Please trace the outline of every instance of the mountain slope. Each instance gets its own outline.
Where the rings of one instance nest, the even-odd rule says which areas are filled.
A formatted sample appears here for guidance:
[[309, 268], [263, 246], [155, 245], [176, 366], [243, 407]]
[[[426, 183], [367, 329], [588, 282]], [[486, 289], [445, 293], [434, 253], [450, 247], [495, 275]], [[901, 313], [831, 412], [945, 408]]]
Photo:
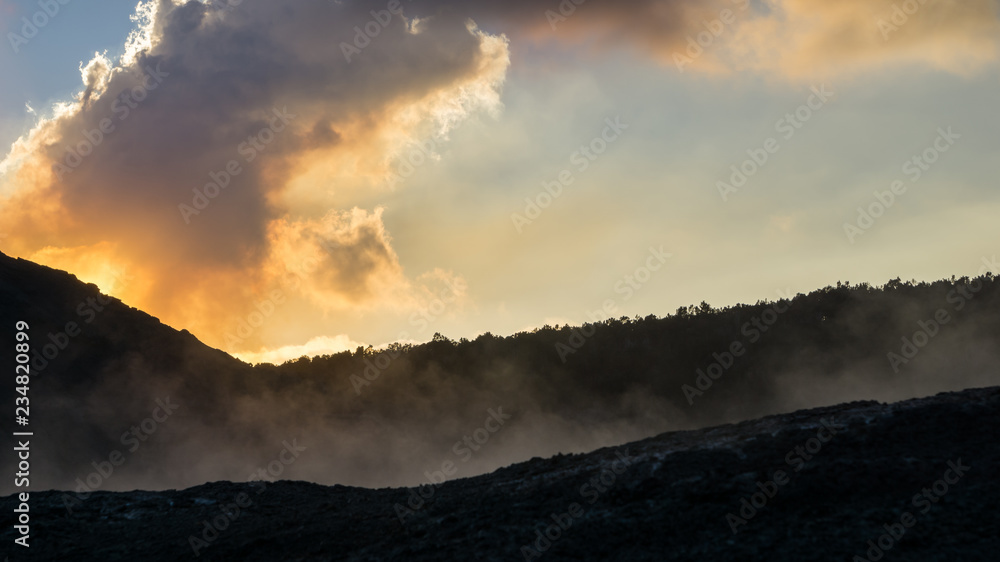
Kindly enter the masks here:
[[[32, 494], [33, 539], [31, 553], [37, 559], [110, 560], [180, 560], [195, 554], [203, 560], [647, 560], [857, 560], [889, 530], [903, 535], [897, 540], [881, 539], [890, 549], [885, 559], [908, 561], [994, 560], [1000, 533], [995, 507], [1000, 497], [1000, 455], [996, 428], [1000, 422], [1000, 387], [945, 394], [891, 405], [863, 402], [793, 413], [709, 429], [665, 434], [612, 449], [520, 463], [483, 476], [447, 482], [437, 488], [371, 490], [283, 481], [271, 483], [213, 483], [181, 491], [97, 493], [66, 511], [66, 494], [51, 492]], [[0, 499], [1, 538], [6, 545], [12, 542], [14, 497]], [[734, 534], [726, 514], [739, 515], [743, 498], [760, 506]], [[779, 470], [787, 473], [784, 485], [769, 484]], [[240, 502], [243, 508], [227, 517], [222, 508]], [[754, 497], [759, 481], [773, 497]], [[428, 497], [422, 506], [415, 500], [421, 491]], [[539, 535], [548, 532], [555, 540], [543, 542]]]
[[[157, 401], [168, 397], [197, 396], [204, 404], [223, 403], [226, 395], [251, 369], [223, 352], [206, 347], [188, 332], [174, 330], [147, 314], [101, 294], [97, 286], [80, 282], [73, 275], [0, 254], [0, 324], [3, 328], [0, 336], [13, 346], [15, 322], [22, 321], [29, 323], [32, 348], [31, 377], [31, 427], [36, 434], [35, 453], [46, 462], [37, 463], [33, 481], [37, 487], [71, 487], [92, 461], [122, 447], [131, 448], [132, 436], [122, 443], [122, 435], [151, 416]], [[155, 475], [156, 465], [169, 453], [160, 441], [140, 434], [144, 454], [131, 456], [130, 467], [135, 477], [120, 477], [121, 486], [138, 487], [143, 481], [141, 474]], [[14, 385], [0, 385], [0, 401], [6, 404], [14, 401]], [[13, 459], [8, 456], [0, 460], [3, 470], [13, 470]], [[4, 482], [0, 492], [11, 492], [10, 483]]]
[[[31, 478], [34, 489], [113, 490], [185, 488], [211, 481], [241, 481], [296, 439], [308, 449], [282, 477], [297, 480], [368, 487], [417, 485], [448, 461], [456, 466], [453, 478], [478, 475], [530, 458], [591, 451], [675, 430], [692, 429], [858, 399], [898, 400], [946, 391], [1000, 384], [1000, 279], [993, 276], [915, 284], [893, 281], [882, 287], [840, 285], [768, 302], [714, 309], [706, 304], [663, 317], [609, 319], [580, 327], [558, 326], [502, 337], [486, 334], [471, 341], [453, 341], [441, 336], [421, 346], [394, 345], [387, 351], [368, 349], [253, 368], [116, 300], [62, 272], [0, 255], [0, 338], [13, 343], [13, 324], [20, 319], [30, 323], [34, 353], [52, 352], [52, 358], [38, 360], [31, 384], [33, 445], [39, 459]], [[904, 364], [892, 365], [887, 355], [905, 353], [902, 341], [921, 340], [914, 334], [944, 310], [950, 316]], [[95, 473], [95, 467], [117, 453], [125, 459], [108, 478]], [[493, 411], [509, 417], [498, 431], [486, 431]], [[0, 385], [0, 402], [13, 403], [14, 385]], [[15, 457], [0, 455], [0, 469], [13, 473]], [[0, 494], [14, 492], [11, 480], [2, 480]]]

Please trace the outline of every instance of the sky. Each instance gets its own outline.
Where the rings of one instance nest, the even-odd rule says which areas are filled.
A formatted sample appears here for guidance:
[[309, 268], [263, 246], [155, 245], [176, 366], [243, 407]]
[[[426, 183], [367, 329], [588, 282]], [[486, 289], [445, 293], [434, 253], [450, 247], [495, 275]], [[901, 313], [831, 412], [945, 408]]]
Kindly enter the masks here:
[[66, 270], [211, 345], [251, 361], [274, 361], [401, 341], [427, 342], [436, 331], [455, 339], [626, 316], [664, 315], [702, 300], [716, 306], [773, 299], [846, 281], [882, 284], [893, 278], [927, 280], [974, 274], [998, 249], [1000, 114], [995, 108], [1000, 78], [998, 1], [677, 0], [506, 2], [428, 0], [349, 2], [236, 0], [64, 3], [0, 0], [0, 73], [0, 251]]

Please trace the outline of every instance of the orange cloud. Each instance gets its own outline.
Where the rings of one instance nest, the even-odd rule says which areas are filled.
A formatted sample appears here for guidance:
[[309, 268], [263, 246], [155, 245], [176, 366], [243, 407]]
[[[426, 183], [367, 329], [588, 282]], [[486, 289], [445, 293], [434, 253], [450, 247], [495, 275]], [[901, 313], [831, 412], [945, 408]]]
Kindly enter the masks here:
[[758, 13], [737, 24], [731, 37], [724, 40], [720, 49], [710, 51], [710, 56], [732, 70], [749, 70], [795, 79], [815, 79], [845, 75], [857, 75], [893, 66], [912, 64], [962, 74], [968, 73], [996, 60], [1000, 26], [997, 0], [901, 0], [875, 3], [865, 0], [846, 0], [835, 2], [816, 0], [767, 0], [767, 13]]
[[[404, 310], [418, 301], [425, 282], [408, 277], [400, 265], [378, 209], [341, 208], [325, 196], [354, 181], [358, 189], [390, 189], [397, 180], [396, 157], [409, 146], [430, 139], [445, 143], [448, 131], [474, 112], [496, 111], [509, 60], [506, 39], [483, 32], [464, 18], [432, 15], [421, 19], [418, 30], [404, 13], [379, 22], [378, 34], [348, 61], [340, 44], [355, 37], [355, 25], [365, 26], [372, 17], [364, 4], [302, 3], [293, 7], [260, 0], [247, 0], [229, 11], [193, 1], [150, 0], [137, 7], [138, 30], [129, 38], [123, 58], [113, 62], [99, 54], [81, 68], [83, 87], [73, 100], [56, 107], [15, 145], [0, 165], [0, 220], [11, 233], [6, 250], [107, 283], [105, 272], [123, 267], [142, 281], [119, 289], [116, 295], [175, 326], [188, 328], [212, 345], [224, 346], [233, 324], [276, 289], [293, 305], [323, 312], [354, 307]], [[264, 329], [240, 340], [241, 351], [263, 344]], [[287, 281], [297, 267], [301, 278], [292, 288]], [[315, 263], [308, 276], [301, 274], [304, 261]]]

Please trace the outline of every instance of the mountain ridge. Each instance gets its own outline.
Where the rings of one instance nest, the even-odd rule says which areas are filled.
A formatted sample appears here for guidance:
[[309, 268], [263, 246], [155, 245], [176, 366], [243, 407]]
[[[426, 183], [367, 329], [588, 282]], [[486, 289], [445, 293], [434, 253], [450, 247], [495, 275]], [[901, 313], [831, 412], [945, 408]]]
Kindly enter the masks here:
[[[196, 554], [206, 560], [409, 560], [466, 559], [627, 560], [751, 559], [792, 560], [865, 559], [869, 540], [876, 541], [907, 512], [918, 521], [890, 544], [893, 560], [989, 560], [1000, 532], [992, 507], [1000, 496], [1000, 453], [995, 446], [996, 425], [1000, 418], [1000, 387], [967, 390], [889, 404], [866, 401], [801, 411], [705, 429], [669, 433], [584, 454], [536, 458], [482, 475], [416, 488], [371, 490], [297, 482], [212, 482], [188, 489], [157, 492], [97, 492], [81, 502], [67, 501], [65, 492], [31, 493], [35, 555], [90, 560], [124, 559], [175, 560]], [[837, 430], [798, 472], [785, 458], [801, 447], [805, 450], [825, 425]], [[933, 487], [952, 466], [968, 467], [944, 494], [934, 495]], [[0, 497], [4, 541], [13, 536], [11, 514], [16, 498]], [[750, 514], [742, 505], [760, 491], [765, 502], [733, 530], [728, 517]], [[786, 470], [788, 482], [763, 495], [780, 468]], [[923, 487], [937, 500], [917, 500]]]
[[[284, 477], [330, 485], [341, 484], [369, 487], [417, 485], [450, 461], [459, 477], [487, 473], [529, 458], [590, 451], [677, 430], [693, 429], [866, 398], [889, 402], [946, 391], [1000, 384], [996, 342], [1000, 340], [1000, 282], [990, 274], [976, 280], [982, 289], [905, 367], [895, 372], [885, 358], [955, 291], [971, 283], [969, 279], [916, 284], [892, 282], [883, 287], [837, 285], [785, 300], [767, 331], [747, 336], [741, 328], [759, 318], [766, 323], [774, 303], [725, 307], [687, 307], [668, 317], [618, 318], [579, 327], [547, 327], [506, 337], [485, 334], [472, 341], [438, 337], [426, 344], [304, 358], [281, 365], [248, 365], [113, 298], [99, 311], [82, 316], [77, 309], [89, 299], [103, 299], [98, 289], [64, 272], [0, 256], [0, 326], [28, 320], [36, 353], [72, 321], [81, 329], [65, 346], [32, 383], [32, 426], [38, 458], [46, 459], [31, 476], [39, 488], [72, 490], [94, 473], [93, 464], [120, 452], [128, 461], [112, 478], [93, 478], [97, 490], [182, 489], [210, 481], [244, 481], [249, 470], [267, 462], [292, 439], [324, 454], [301, 457]], [[495, 433], [482, 425], [490, 409], [500, 408], [512, 418]], [[571, 355], [561, 355], [559, 344], [573, 341], [576, 333], [586, 337]], [[178, 407], [163, 423], [153, 420], [164, 400]], [[0, 386], [0, 400], [13, 402], [14, 388]], [[12, 457], [1, 457], [0, 468], [14, 469]], [[9, 482], [0, 484], [0, 494], [15, 491]], [[742, 343], [742, 355], [730, 355], [736, 342]]]

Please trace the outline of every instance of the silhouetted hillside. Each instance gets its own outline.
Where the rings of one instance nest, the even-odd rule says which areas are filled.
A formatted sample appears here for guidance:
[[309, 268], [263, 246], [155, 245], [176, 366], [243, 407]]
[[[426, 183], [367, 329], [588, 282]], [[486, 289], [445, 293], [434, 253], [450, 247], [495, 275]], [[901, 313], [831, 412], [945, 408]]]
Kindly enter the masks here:
[[[529, 460], [485, 475], [420, 488], [375, 490], [266, 479], [250, 483], [217, 482], [180, 491], [110, 493], [98, 492], [68, 514], [63, 492], [33, 493], [33, 559], [174, 561], [188, 559], [264, 561], [471, 560], [733, 561], [880, 560], [939, 562], [994, 560], [1000, 527], [994, 508], [1000, 499], [1000, 462], [994, 429], [1000, 422], [1000, 388], [966, 391], [890, 405], [859, 402], [696, 431], [673, 433], [588, 454]], [[14, 497], [0, 498], [0, 540], [12, 542]]]
[[[998, 281], [994, 276], [914, 284], [892, 281], [883, 287], [840, 285], [783, 300], [724, 308], [690, 307], [665, 317], [615, 318], [577, 328], [555, 327], [504, 337], [488, 335], [457, 343], [441, 336], [424, 345], [371, 349], [274, 365], [249, 366], [113, 299], [105, 306], [96, 286], [83, 284], [68, 274], [0, 255], [0, 320], [11, 343], [14, 321], [29, 321], [35, 352], [59, 350], [32, 379], [32, 428], [40, 462], [32, 479], [34, 488], [76, 489], [116, 450], [126, 459], [109, 477], [92, 479], [100, 490], [179, 488], [216, 480], [244, 481], [295, 439], [308, 449], [283, 476], [322, 483], [374, 486], [419, 484], [446, 461], [456, 463], [455, 478], [480, 474], [530, 457], [589, 451], [679, 429], [689, 429], [860, 399], [896, 400], [1000, 383]], [[496, 410], [509, 417], [497, 431], [482, 432]], [[935, 335], [915, 337], [921, 347], [902, 349], [922, 325]], [[936, 330], [926, 322], [942, 310], [949, 316]], [[13, 403], [13, 386], [0, 387], [3, 402]], [[157, 403], [176, 404], [165, 419]], [[68, 322], [75, 322], [79, 335], [66, 336]], [[912, 357], [893, 365], [889, 353]], [[9, 471], [14, 458], [5, 456], [0, 462]], [[14, 491], [8, 482], [0, 492]]]

